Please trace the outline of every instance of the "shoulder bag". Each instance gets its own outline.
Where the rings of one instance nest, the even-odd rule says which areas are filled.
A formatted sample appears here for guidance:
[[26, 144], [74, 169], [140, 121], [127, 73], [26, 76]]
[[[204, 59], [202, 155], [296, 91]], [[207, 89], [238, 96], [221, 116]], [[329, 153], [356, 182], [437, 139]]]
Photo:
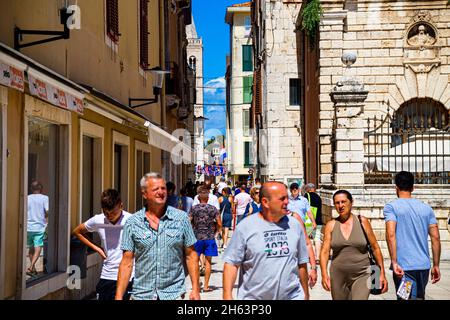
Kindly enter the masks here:
[[[363, 225], [361, 220], [361, 216], [359, 215], [358, 214], [358, 219], [360, 223], [364, 236], [366, 240], [366, 244], [368, 253], [369, 262], [371, 267], [374, 266], [378, 266], [376, 267], [380, 268], [376, 262], [373, 252], [372, 248], [369, 241]], [[370, 294], [375, 295], [379, 295], [382, 293], [382, 289], [373, 287], [373, 288], [370, 289]], [[370, 269], [373, 270], [373, 268]]]

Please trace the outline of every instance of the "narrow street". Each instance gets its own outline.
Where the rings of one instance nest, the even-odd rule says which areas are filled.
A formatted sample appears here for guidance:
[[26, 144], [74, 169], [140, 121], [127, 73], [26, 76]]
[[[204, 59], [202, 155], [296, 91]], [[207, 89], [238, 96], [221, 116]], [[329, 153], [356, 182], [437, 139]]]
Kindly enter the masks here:
[[[429, 283], [427, 287], [426, 298], [428, 300], [450, 300], [450, 261], [443, 261], [440, 266], [441, 268], [441, 280], [436, 284]], [[220, 253], [218, 257], [213, 258], [212, 273], [210, 283], [210, 287], [215, 290], [211, 292], [201, 293], [201, 300], [222, 300], [222, 276], [223, 268], [222, 253]], [[314, 287], [310, 292], [310, 300], [331, 300], [331, 294], [323, 289], [321, 284], [320, 273], [319, 271], [319, 278], [316, 285]], [[370, 296], [369, 300], [395, 300], [396, 298], [393, 281], [392, 280], [392, 272], [386, 268], [386, 273], [389, 284], [389, 289], [386, 294], [379, 296]], [[186, 278], [186, 285], [189, 293], [191, 285], [189, 278]], [[385, 266], [389, 267], [389, 261], [385, 259]], [[236, 297], [237, 290], [235, 288], [233, 296]], [[204, 283], [204, 278], [201, 276], [200, 282]]]

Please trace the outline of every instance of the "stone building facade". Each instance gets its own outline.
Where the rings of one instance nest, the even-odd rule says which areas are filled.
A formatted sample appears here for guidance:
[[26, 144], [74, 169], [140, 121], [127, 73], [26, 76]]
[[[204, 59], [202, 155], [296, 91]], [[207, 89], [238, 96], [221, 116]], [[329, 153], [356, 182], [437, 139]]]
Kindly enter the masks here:
[[[193, 135], [193, 143], [195, 154], [194, 164], [202, 166], [204, 165], [204, 123], [201, 119], [204, 117], [203, 92], [203, 40], [198, 36], [195, 25], [194, 18], [192, 18], [192, 23], [186, 27], [187, 41], [188, 41], [187, 52], [188, 65], [193, 72], [193, 90], [195, 90], [191, 101], [192, 101], [194, 110], [193, 115], [193, 130], [189, 130]], [[191, 177], [195, 177], [194, 171]]]
[[[253, 124], [263, 133], [272, 131], [275, 135], [258, 134], [256, 145], [263, 146], [267, 140], [268, 154], [258, 153], [257, 165], [267, 178], [281, 180], [289, 171], [318, 184], [321, 192], [326, 220], [336, 215], [331, 197], [337, 189], [348, 189], [355, 196], [354, 211], [369, 218], [380, 241], [384, 256], [389, 257], [385, 240], [383, 208], [386, 203], [395, 199], [396, 195], [392, 179], [395, 173], [402, 170], [413, 171], [416, 177], [415, 196], [433, 207], [439, 222], [443, 259], [450, 258], [450, 235], [447, 230], [447, 220], [450, 210], [450, 190], [449, 186], [450, 156], [449, 116], [450, 100], [449, 66], [450, 44], [450, 12], [446, 1], [426, 1], [328, 0], [320, 1], [323, 11], [319, 28], [313, 40], [302, 29], [302, 13], [309, 1], [255, 0], [252, 5], [253, 40], [255, 45], [255, 96], [253, 107]], [[288, 80], [296, 74], [301, 82], [301, 101], [299, 109], [291, 113], [286, 102], [290, 90]], [[272, 140], [279, 141], [278, 152], [271, 152]]]
[[[388, 256], [385, 238], [383, 208], [386, 202], [396, 199], [392, 178], [393, 174], [401, 170], [413, 171], [416, 176], [416, 187], [414, 195], [432, 206], [439, 221], [443, 258], [450, 258], [450, 235], [447, 230], [447, 219], [450, 207], [450, 192], [448, 175], [450, 158], [445, 153], [450, 143], [448, 132], [450, 100], [449, 32], [450, 14], [446, 1], [321, 1], [324, 12], [321, 22], [318, 41], [320, 73], [318, 80], [320, 88], [319, 102], [320, 110], [319, 130], [320, 148], [320, 174], [319, 179], [329, 216], [333, 214], [331, 198], [333, 189], [342, 188], [350, 189], [355, 196], [355, 209], [370, 219], [382, 247], [384, 256]], [[350, 87], [360, 86], [349, 100], [336, 99], [334, 93], [351, 80], [355, 81]], [[387, 179], [367, 179], [373, 176], [372, 162], [368, 154], [374, 154], [377, 159], [378, 170], [383, 172]], [[355, 63], [348, 68], [343, 63], [342, 56], [349, 53], [357, 54]], [[426, 139], [439, 131], [443, 132], [439, 137], [439, 148], [433, 148], [437, 141], [428, 141], [429, 147], [425, 147]], [[395, 130], [409, 136], [401, 144], [394, 141]], [[430, 158], [426, 167], [420, 159], [435, 153], [443, 156], [434, 160]], [[370, 140], [375, 131], [382, 138], [375, 142]], [[357, 97], [365, 91], [364, 100]], [[437, 170], [430, 168], [435, 162]], [[371, 152], [370, 147], [377, 149], [375, 153]], [[402, 160], [408, 155], [411, 161]], [[384, 121], [372, 121], [367, 119], [379, 119]], [[418, 152], [419, 147], [422, 143], [422, 152]], [[400, 154], [390, 154], [392, 150]], [[441, 178], [423, 178], [432, 176]]]

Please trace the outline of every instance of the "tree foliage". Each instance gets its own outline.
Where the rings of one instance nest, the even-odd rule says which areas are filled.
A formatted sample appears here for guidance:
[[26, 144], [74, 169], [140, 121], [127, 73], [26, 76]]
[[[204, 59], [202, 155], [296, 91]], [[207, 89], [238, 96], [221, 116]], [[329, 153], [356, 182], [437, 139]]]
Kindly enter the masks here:
[[310, 42], [313, 43], [315, 38], [316, 33], [319, 27], [320, 21], [323, 15], [323, 10], [319, 0], [311, 0], [305, 7], [302, 13], [302, 30], [305, 30], [307, 35], [310, 39]]

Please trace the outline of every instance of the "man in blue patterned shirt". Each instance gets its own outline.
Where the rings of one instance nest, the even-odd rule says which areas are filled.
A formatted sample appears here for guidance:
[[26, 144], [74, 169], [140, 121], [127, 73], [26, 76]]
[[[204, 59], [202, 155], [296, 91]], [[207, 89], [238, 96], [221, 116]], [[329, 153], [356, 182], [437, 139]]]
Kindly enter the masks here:
[[135, 275], [131, 300], [171, 300], [184, 299], [186, 293], [185, 282], [185, 276], [183, 264], [185, 258], [192, 285], [192, 290], [189, 296], [190, 300], [200, 300], [199, 283], [198, 256], [194, 248], [196, 239], [188, 217], [186, 213], [167, 205], [167, 192], [165, 182], [161, 175], [154, 173], [148, 173], [142, 178], [140, 183], [143, 197], [146, 201], [146, 206], [128, 219], [124, 227], [121, 248], [124, 253], [119, 268], [116, 300], [120, 300], [124, 293], [133, 267], [133, 259], [135, 259]]

